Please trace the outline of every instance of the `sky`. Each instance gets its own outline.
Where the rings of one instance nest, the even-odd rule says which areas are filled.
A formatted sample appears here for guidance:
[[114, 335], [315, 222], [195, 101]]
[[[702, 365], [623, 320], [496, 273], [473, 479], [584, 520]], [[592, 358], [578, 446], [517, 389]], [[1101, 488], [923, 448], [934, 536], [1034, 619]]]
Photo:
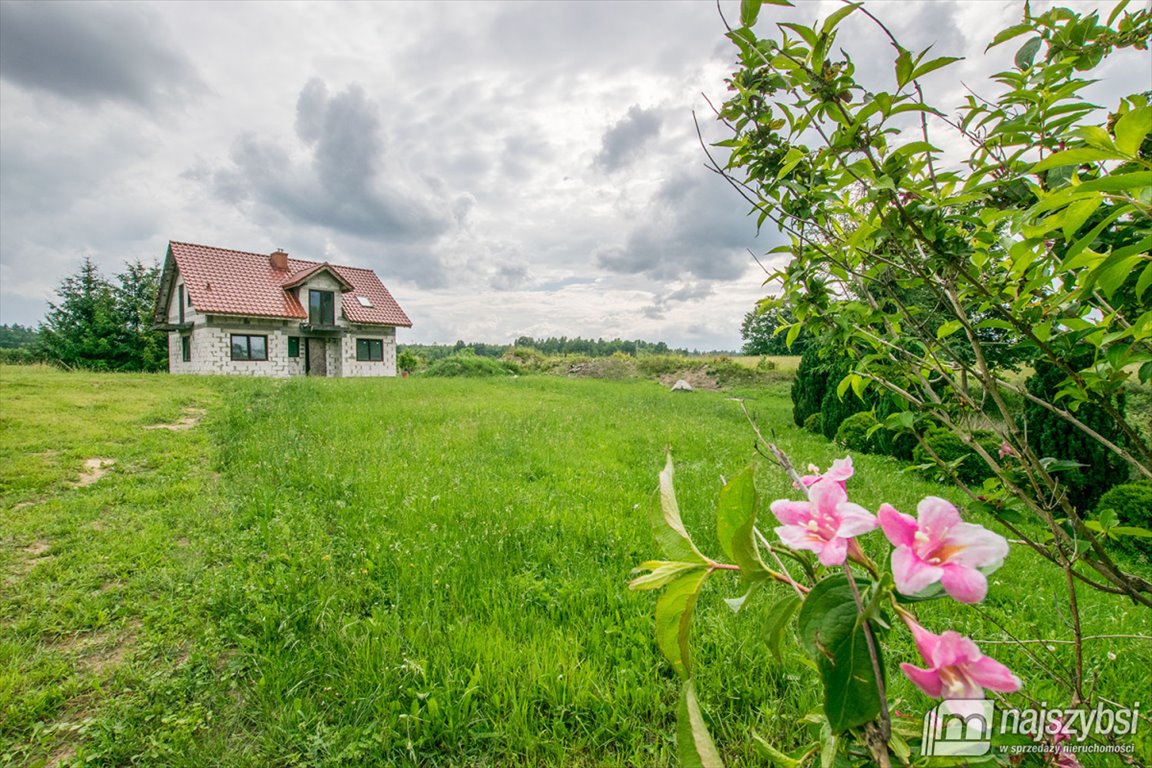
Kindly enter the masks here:
[[[32, 2], [0, 1], [0, 322], [37, 325], [62, 278], [75, 273], [86, 256], [112, 276], [128, 261], [162, 262], [169, 239], [266, 254], [283, 247], [292, 257], [374, 268], [415, 324], [398, 336], [399, 343], [509, 342], [522, 335], [638, 338], [698, 350], [739, 349], [741, 319], [768, 290], [755, 258], [784, 241], [776, 231], [757, 232], [746, 203], [706, 166], [693, 114], [710, 142], [725, 138], [707, 102], [720, 103], [736, 58], [714, 1], [544, 2]], [[1022, 4], [997, 0], [868, 3], [907, 46], [969, 57], [931, 83], [936, 103], [959, 104], [964, 90], [1010, 59], [1014, 49], [982, 54], [994, 32], [1019, 20]], [[893, 51], [857, 13], [843, 24], [838, 44], [849, 49], [863, 78], [891, 86]], [[840, 3], [814, 0], [790, 9], [765, 8], [757, 31], [767, 36], [776, 21], [814, 22]], [[1150, 86], [1146, 63], [1106, 66], [1102, 88], [1127, 92]], [[738, 20], [738, 2], [722, 0], [719, 9]]]

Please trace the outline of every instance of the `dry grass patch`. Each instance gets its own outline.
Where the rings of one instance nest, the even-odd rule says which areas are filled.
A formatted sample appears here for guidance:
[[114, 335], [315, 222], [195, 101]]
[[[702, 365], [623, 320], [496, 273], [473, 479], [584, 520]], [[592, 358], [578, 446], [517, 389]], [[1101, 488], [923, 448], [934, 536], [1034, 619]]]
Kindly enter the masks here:
[[190, 429], [198, 425], [201, 420], [206, 413], [205, 409], [199, 408], [189, 407], [182, 410], [183, 416], [175, 422], [150, 425], [145, 426], [144, 429], [151, 430], [155, 430], [160, 429], [172, 431], [182, 431]]

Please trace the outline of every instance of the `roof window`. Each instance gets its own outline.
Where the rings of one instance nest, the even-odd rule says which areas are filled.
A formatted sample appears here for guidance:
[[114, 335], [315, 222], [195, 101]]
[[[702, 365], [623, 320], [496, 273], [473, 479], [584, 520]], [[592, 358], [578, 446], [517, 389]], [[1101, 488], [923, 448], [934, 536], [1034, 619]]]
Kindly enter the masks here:
[[356, 298], [359, 303], [362, 307], [369, 308], [373, 308], [373, 305], [371, 301], [367, 296], [357, 295]]

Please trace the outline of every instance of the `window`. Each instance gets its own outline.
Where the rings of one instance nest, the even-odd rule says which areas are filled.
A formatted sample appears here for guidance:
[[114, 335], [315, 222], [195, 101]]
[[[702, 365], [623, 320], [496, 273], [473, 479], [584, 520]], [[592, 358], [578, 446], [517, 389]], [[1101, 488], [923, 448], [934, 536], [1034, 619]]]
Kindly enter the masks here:
[[191, 362], [191, 351], [190, 336], [181, 336], [181, 344], [182, 362]]
[[373, 308], [373, 305], [371, 301], [368, 297], [360, 295], [356, 296], [359, 304], [363, 307], [368, 308]]
[[309, 323], [316, 325], [335, 325], [334, 306], [334, 292], [328, 291], [309, 290]]
[[383, 339], [372, 339], [358, 338], [356, 341], [356, 359], [359, 361], [383, 361]]
[[185, 321], [185, 288], [183, 284], [178, 286], [178, 309], [179, 323], [183, 324]]
[[262, 361], [267, 360], [267, 336], [245, 335], [232, 334], [231, 339], [231, 360], [236, 361]]
[[288, 349], [287, 354], [289, 358], [298, 358], [300, 354], [300, 338], [295, 336], [289, 336], [287, 344]]

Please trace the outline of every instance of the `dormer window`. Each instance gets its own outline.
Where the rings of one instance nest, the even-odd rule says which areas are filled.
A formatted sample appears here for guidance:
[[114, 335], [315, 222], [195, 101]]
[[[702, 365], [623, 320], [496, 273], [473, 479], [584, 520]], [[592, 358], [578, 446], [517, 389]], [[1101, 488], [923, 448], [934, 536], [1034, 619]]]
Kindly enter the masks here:
[[330, 326], [335, 325], [335, 311], [334, 292], [329, 291], [309, 290], [309, 323], [313, 325], [325, 325]]

